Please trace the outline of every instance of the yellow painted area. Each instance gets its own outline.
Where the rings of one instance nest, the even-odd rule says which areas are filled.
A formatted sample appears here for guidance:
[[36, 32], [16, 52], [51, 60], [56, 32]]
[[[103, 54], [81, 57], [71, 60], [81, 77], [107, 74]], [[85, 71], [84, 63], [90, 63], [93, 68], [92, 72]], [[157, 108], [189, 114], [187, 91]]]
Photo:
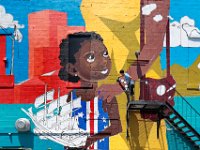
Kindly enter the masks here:
[[[86, 31], [95, 31], [101, 35], [108, 50], [112, 60], [112, 69], [109, 77], [105, 80], [100, 82], [99, 84], [110, 83], [115, 83], [118, 75], [119, 77], [119, 70], [123, 68], [126, 70], [130, 65], [127, 60], [132, 60], [136, 59], [134, 53], [134, 52], [139, 50], [140, 23], [140, 15], [139, 11], [140, 5], [140, 0], [83, 0], [81, 6], [81, 10], [86, 26]], [[110, 149], [115, 150], [138, 149], [145, 150], [143, 149], [162, 150], [167, 150], [166, 129], [163, 121], [160, 128], [160, 137], [161, 138], [157, 139], [156, 124], [151, 121], [144, 121], [140, 116], [140, 114], [131, 114], [131, 120], [130, 137], [127, 141], [126, 136], [126, 98], [125, 94], [120, 94], [117, 98], [119, 108], [119, 112], [123, 130], [122, 133], [119, 134], [110, 138]], [[160, 68], [160, 58], [158, 58], [152, 66], [146, 76], [151, 77], [158, 79], [162, 77], [162, 72]], [[137, 100], [139, 96], [139, 81], [136, 81], [135, 92], [135, 96]]]
[[[110, 141], [111, 145], [110, 144], [111, 148], [109, 149], [118, 150], [123, 150], [121, 149], [125, 150], [129, 150], [130, 149], [125, 140], [118, 134], [119, 135], [116, 135], [111, 138], [110, 137]], [[116, 144], [111, 144], [114, 143]]]
[[[199, 92], [200, 78], [200, 69], [198, 67], [200, 60], [200, 55], [196, 60], [189, 68], [185, 68], [177, 64], [172, 65], [170, 71], [171, 69], [171, 74], [172, 74], [176, 82], [176, 90], [183, 96], [199, 96]], [[165, 69], [164, 73], [164, 75], [166, 71]]]
[[153, 70], [151, 69], [147, 72], [146, 77], [150, 78], [159, 79], [160, 79], [160, 76]]
[[102, 1], [96, 0], [83, 0], [81, 5], [81, 9], [83, 17], [85, 21], [87, 31], [94, 31], [98, 33], [103, 37], [105, 45], [108, 47], [109, 53], [114, 52], [114, 56], [113, 60], [116, 66], [117, 71], [123, 68], [128, 57], [130, 52], [135, 53], [133, 52], [139, 49], [139, 19], [135, 19], [139, 16], [139, 6], [140, 2], [137, 0], [101, 0]]
[[164, 75], [161, 69], [160, 61], [160, 57], [158, 57], [153, 64], [146, 74], [146, 77], [157, 79], [160, 79], [165, 76], [165, 73]]

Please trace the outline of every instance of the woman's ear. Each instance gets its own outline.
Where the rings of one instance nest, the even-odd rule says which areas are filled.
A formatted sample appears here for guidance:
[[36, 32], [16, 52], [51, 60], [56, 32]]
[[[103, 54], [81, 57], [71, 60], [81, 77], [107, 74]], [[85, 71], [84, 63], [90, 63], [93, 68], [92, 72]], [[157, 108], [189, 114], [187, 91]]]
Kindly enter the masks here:
[[66, 70], [69, 74], [73, 76], [77, 76], [77, 72], [74, 65], [70, 63], [69, 62], [66, 66]]

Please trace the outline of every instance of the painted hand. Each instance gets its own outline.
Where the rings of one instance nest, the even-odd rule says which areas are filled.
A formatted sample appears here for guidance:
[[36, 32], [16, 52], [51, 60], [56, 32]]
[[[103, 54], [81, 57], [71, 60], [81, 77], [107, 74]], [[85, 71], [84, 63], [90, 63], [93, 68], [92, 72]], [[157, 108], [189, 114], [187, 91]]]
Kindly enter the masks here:
[[117, 95], [122, 93], [123, 91], [119, 85], [120, 84], [114, 84], [110, 85], [103, 85], [99, 87], [96, 91], [96, 97], [97, 95], [100, 99], [107, 100], [108, 103], [111, 102], [112, 99]]
[[86, 141], [86, 144], [84, 146], [80, 147], [82, 150], [86, 150], [89, 146], [93, 144], [93, 139], [90, 137], [88, 137]]

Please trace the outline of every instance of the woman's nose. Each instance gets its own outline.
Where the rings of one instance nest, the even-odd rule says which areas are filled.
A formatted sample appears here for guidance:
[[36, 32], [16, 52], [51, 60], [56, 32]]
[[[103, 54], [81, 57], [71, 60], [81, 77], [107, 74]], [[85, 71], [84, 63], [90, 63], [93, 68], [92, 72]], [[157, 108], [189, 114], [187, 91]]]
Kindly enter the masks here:
[[106, 66], [108, 62], [108, 59], [107, 58], [104, 58], [100, 59], [98, 63], [100, 64], [98, 65], [105, 66]]

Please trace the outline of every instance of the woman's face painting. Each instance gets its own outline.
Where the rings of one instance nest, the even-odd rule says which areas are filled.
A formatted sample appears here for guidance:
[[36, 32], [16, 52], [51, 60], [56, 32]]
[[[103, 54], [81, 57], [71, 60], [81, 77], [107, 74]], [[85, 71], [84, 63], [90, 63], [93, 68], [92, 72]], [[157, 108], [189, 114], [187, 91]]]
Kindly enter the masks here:
[[111, 68], [111, 62], [107, 49], [103, 43], [104, 42], [102, 42], [98, 40], [95, 39], [91, 40], [85, 40], [85, 41], [81, 43], [81, 47], [77, 53], [75, 54], [76, 62], [74, 65], [74, 67], [78, 76], [79, 76], [81, 80], [90, 81], [95, 81], [99, 80], [104, 79], [107, 77], [110, 72]]

